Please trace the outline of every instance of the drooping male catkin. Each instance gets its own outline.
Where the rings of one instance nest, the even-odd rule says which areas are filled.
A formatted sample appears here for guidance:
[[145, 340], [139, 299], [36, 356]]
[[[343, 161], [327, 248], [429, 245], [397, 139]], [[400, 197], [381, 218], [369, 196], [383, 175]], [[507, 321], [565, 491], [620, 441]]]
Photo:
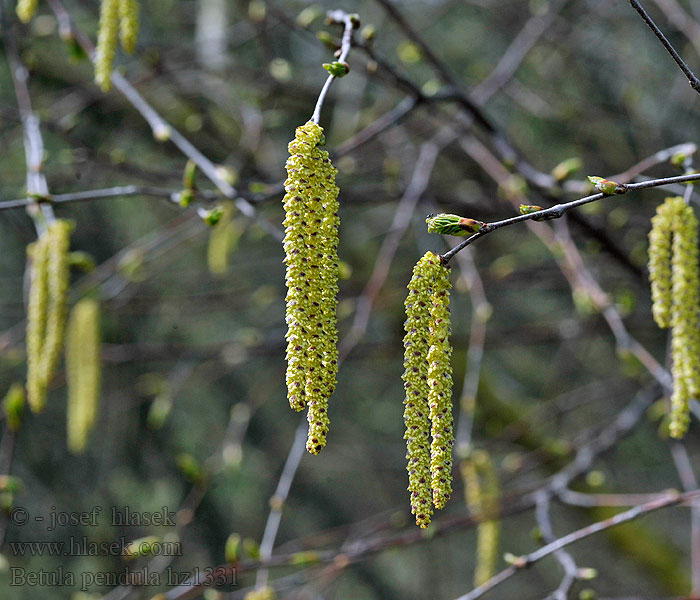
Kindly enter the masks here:
[[500, 520], [495, 518], [499, 510], [500, 498], [500, 487], [497, 475], [490, 457], [486, 451], [477, 450], [461, 462], [461, 471], [465, 487], [465, 499], [471, 515], [478, 518], [477, 535], [476, 564], [474, 576], [474, 585], [479, 586], [492, 577], [495, 572], [498, 557], [500, 530]]
[[38, 7], [38, 0], [18, 0], [16, 8], [16, 13], [19, 19], [24, 23], [28, 23], [32, 19], [36, 12]]
[[57, 220], [50, 224], [47, 229], [36, 242], [27, 247], [30, 260], [30, 282], [27, 323], [27, 400], [32, 412], [39, 412], [44, 408], [47, 387], [59, 362], [64, 336], [69, 278], [69, 264], [68, 260], [69, 242], [72, 223], [62, 220]]
[[138, 0], [119, 0], [119, 28], [121, 45], [126, 52], [130, 54], [134, 51], [137, 42], [139, 29], [139, 5]]
[[686, 433], [689, 423], [689, 403], [691, 398], [697, 398], [700, 393], [700, 338], [699, 321], [700, 299], [700, 277], [698, 263], [698, 221], [692, 208], [684, 202], [681, 196], [666, 199], [652, 220], [649, 251], [649, 267], [652, 290], [654, 316], [659, 327], [672, 327], [671, 351], [674, 387], [671, 399], [671, 409], [669, 430], [671, 437], [680, 438]]
[[450, 359], [452, 350], [449, 341], [450, 328], [449, 307], [449, 268], [443, 265], [439, 256], [428, 251], [416, 264], [408, 287], [409, 291], [405, 304], [406, 314], [404, 345], [404, 386], [406, 391], [404, 417], [406, 427], [407, 465], [412, 510], [420, 527], [428, 527], [433, 510], [443, 508], [451, 493], [452, 446], [453, 442], [451, 392], [452, 385]]
[[41, 412], [45, 403], [46, 387], [41, 369], [42, 354], [46, 329], [46, 319], [48, 303], [48, 246], [45, 234], [27, 247], [29, 270], [29, 289], [27, 313], [26, 347], [27, 361], [27, 402], [33, 412]]
[[428, 365], [428, 384], [430, 389], [428, 397], [430, 412], [432, 441], [431, 446], [431, 484], [433, 492], [433, 502], [436, 510], [444, 507], [452, 492], [452, 448], [454, 440], [452, 410], [452, 371], [450, 362], [452, 350], [449, 340], [450, 328], [449, 290], [450, 290], [449, 270], [438, 263], [437, 268], [433, 269], [435, 276], [431, 298], [430, 336], [429, 340], [430, 346], [427, 357]]
[[412, 277], [408, 285], [408, 295], [405, 301], [406, 319], [404, 326], [406, 333], [404, 337], [404, 372], [403, 376], [405, 392], [404, 411], [407, 468], [409, 479], [409, 489], [412, 512], [416, 518], [416, 524], [423, 528], [429, 525], [433, 511], [430, 465], [430, 427], [428, 397], [430, 390], [428, 383], [428, 364], [427, 359], [429, 348], [430, 328], [431, 264], [438, 258], [428, 251], [414, 266]]
[[41, 360], [41, 369], [44, 382], [48, 384], [54, 373], [59, 362], [63, 345], [68, 303], [68, 293], [70, 276], [69, 265], [70, 234], [74, 225], [70, 221], [62, 220], [56, 220], [48, 226], [46, 234], [46, 241], [48, 248], [48, 270], [47, 279], [48, 301], [45, 336]]
[[99, 305], [95, 299], [85, 298], [78, 302], [71, 312], [67, 330], [66, 345], [66, 375], [68, 390], [67, 429], [68, 448], [74, 453], [81, 453], [86, 447], [88, 435], [95, 422], [98, 410], [101, 368], [100, 363], [100, 344]]
[[99, 87], [105, 92], [111, 90], [111, 76], [117, 45], [119, 34], [119, 4], [120, 0], [102, 0], [101, 5], [98, 38], [95, 59], [95, 80]]
[[289, 145], [290, 156], [286, 165], [288, 176], [285, 185], [284, 209], [286, 282], [287, 362], [286, 380], [290, 406], [296, 410], [308, 409], [309, 432], [306, 450], [317, 454], [325, 444], [329, 425], [327, 410], [329, 399], [334, 390], [337, 371], [337, 333], [336, 318], [338, 267], [337, 249], [338, 239], [338, 189], [335, 183], [336, 169], [332, 166], [327, 152], [317, 147], [323, 138], [323, 128], [310, 121], [297, 129], [295, 138]]

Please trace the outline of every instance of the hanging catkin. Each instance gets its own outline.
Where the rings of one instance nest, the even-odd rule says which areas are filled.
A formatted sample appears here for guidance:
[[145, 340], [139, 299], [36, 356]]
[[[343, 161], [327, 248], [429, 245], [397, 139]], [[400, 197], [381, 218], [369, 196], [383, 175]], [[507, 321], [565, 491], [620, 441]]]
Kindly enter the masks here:
[[670, 435], [675, 438], [681, 438], [687, 430], [689, 423], [689, 403], [691, 398], [697, 398], [700, 393], [700, 334], [698, 316], [700, 308], [700, 278], [698, 264], [698, 222], [693, 210], [680, 196], [665, 199], [665, 203], [657, 208], [657, 214], [652, 219], [652, 229], [649, 235], [649, 269], [652, 293], [654, 317], [659, 327], [672, 327], [671, 341], [673, 388], [669, 429]]
[[46, 396], [46, 389], [54, 373], [60, 357], [64, 337], [69, 279], [68, 253], [72, 223], [58, 219], [49, 225], [46, 232], [33, 244], [27, 248], [31, 261], [27, 329], [27, 380], [28, 404], [33, 412], [40, 412], [44, 407]]
[[98, 408], [100, 381], [100, 349], [99, 306], [96, 300], [87, 298], [78, 302], [71, 312], [66, 335], [66, 375], [68, 390], [67, 429], [68, 448], [74, 453], [80, 453], [85, 449], [89, 432], [95, 423]]
[[16, 13], [19, 19], [24, 23], [28, 23], [32, 19], [36, 12], [38, 7], [38, 0], [18, 0], [16, 8]]
[[318, 147], [323, 137], [323, 128], [310, 121], [297, 128], [295, 138], [289, 145], [290, 156], [286, 165], [288, 176], [285, 185], [284, 209], [286, 282], [287, 364], [286, 380], [290, 406], [295, 410], [308, 409], [309, 431], [306, 450], [316, 455], [325, 445], [329, 424], [327, 411], [329, 399], [334, 390], [337, 371], [337, 334], [336, 319], [338, 264], [337, 252], [338, 236], [338, 189], [335, 183], [336, 169], [332, 166], [327, 152]]
[[496, 517], [499, 510], [500, 498], [500, 487], [497, 476], [490, 457], [486, 451], [480, 450], [474, 450], [470, 456], [461, 462], [461, 471], [465, 487], [465, 497], [467, 505], [472, 516], [478, 519], [477, 534], [476, 563], [474, 578], [474, 585], [479, 586], [491, 578], [495, 572], [498, 556], [500, 529], [500, 522]]
[[412, 511], [420, 528], [428, 527], [434, 506], [439, 509], [443, 507], [451, 492], [451, 476], [453, 435], [452, 431], [451, 376], [449, 335], [450, 331], [449, 308], [449, 269], [441, 264], [441, 258], [428, 251], [415, 265], [405, 301], [406, 315], [404, 345], [404, 385], [406, 392], [404, 404], [405, 437], [407, 445], [407, 465]]
[[119, 0], [119, 34], [122, 47], [127, 53], [131, 54], [135, 49], [138, 37], [139, 27], [139, 7], [138, 0]]
[[48, 246], [45, 234], [27, 247], [29, 270], [29, 289], [27, 315], [26, 348], [27, 358], [27, 402], [33, 412], [41, 412], [45, 403], [46, 388], [41, 371], [41, 360], [46, 328], [46, 318], [48, 303]]
[[95, 59], [95, 80], [99, 87], [105, 92], [111, 90], [111, 76], [117, 45], [119, 34], [119, 4], [120, 0], [102, 0], [101, 5], [98, 38]]
[[428, 383], [430, 390], [428, 398], [431, 422], [431, 484], [433, 492], [433, 502], [436, 510], [444, 507], [452, 492], [451, 483], [453, 432], [451, 392], [452, 394], [451, 346], [449, 342], [450, 326], [449, 293], [450, 286], [449, 269], [439, 266], [434, 270], [435, 276], [431, 298], [430, 347], [427, 357], [428, 365]]

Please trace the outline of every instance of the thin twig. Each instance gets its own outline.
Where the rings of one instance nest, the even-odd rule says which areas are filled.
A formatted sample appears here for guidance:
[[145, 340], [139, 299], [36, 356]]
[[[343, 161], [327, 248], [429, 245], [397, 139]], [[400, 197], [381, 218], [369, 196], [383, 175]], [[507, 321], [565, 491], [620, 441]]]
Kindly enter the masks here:
[[[283, 508], [301, 460], [304, 454], [307, 434], [307, 427], [306, 418], [302, 417], [296, 430], [294, 440], [288, 455], [274, 494], [270, 500], [271, 509], [267, 520], [260, 548], [260, 559], [263, 563], [271, 559], [274, 544], [281, 521]], [[256, 587], [264, 587], [268, 580], [268, 569], [264, 567], [258, 570], [256, 578]]]
[[[340, 54], [338, 58], [338, 62], [345, 62], [352, 46], [352, 33], [357, 23], [356, 17], [355, 19], [349, 14], [341, 10], [335, 10], [327, 12], [327, 18], [330, 23], [338, 23], [344, 25], [344, 30], [341, 41]], [[324, 102], [331, 85], [337, 77], [331, 73], [326, 80], [320, 93], [311, 118], [311, 121], [317, 124], [320, 122], [320, 115]]]
[[[112, 83], [151, 126], [156, 137], [162, 137], [170, 140], [188, 158], [194, 161], [207, 178], [217, 187], [226, 198], [233, 200], [241, 213], [257, 222], [259, 226], [273, 237], [281, 241], [283, 237], [282, 231], [264, 218], [260, 217], [252, 204], [238, 194], [235, 188], [228, 183], [221, 175], [214, 164], [178, 131], [163, 118], [158, 113], [123, 75], [115, 69], [112, 73]], [[47, 0], [57, 19], [62, 30], [70, 32], [85, 51], [94, 60], [95, 48], [90, 40], [73, 22], [68, 12], [60, 0]]]
[[662, 498], [631, 508], [612, 517], [595, 523], [575, 531], [552, 542], [533, 552], [516, 558], [514, 564], [499, 573], [487, 582], [464, 595], [460, 596], [457, 600], [476, 600], [523, 569], [573, 543], [610, 528], [636, 519], [660, 509], [677, 505], [700, 498], [700, 490], [694, 490], [689, 492], [681, 493], [670, 491]]
[[[558, 588], [544, 600], [567, 600], [569, 592], [576, 580], [578, 569], [576, 563], [571, 555], [566, 551], [562, 549], [558, 549], [553, 552], [555, 557], [564, 570], [564, 575]], [[550, 495], [543, 491], [537, 494], [535, 515], [538, 526], [543, 538], [546, 543], [552, 543], [556, 540], [551, 522], [550, 513]]]
[[[597, 193], [566, 203], [557, 205], [529, 214], [520, 215], [499, 221], [485, 224], [480, 230], [446, 253], [442, 255], [442, 259], [445, 264], [456, 254], [479, 238], [499, 228], [521, 222], [531, 220], [537, 221], [542, 220], [549, 220], [559, 218], [571, 209], [612, 196], [602, 193]], [[700, 180], [700, 173], [648, 180], [643, 182], [626, 184], [625, 190], [616, 195], [621, 195], [630, 191], [668, 185], [676, 183], [685, 183]]]
[[18, 49], [14, 24], [6, 28], [3, 17], [2, 25], [5, 30], [2, 36], [8, 60], [22, 125], [27, 174], [26, 173], [27, 203], [28, 211], [34, 222], [38, 235], [44, 230], [47, 222], [52, 222], [55, 218], [54, 212], [51, 206], [37, 203], [36, 199], [48, 196], [49, 192], [48, 184], [43, 172], [44, 146], [39, 119], [32, 107], [28, 86], [29, 71], [23, 63]]
[[632, 7], [636, 10], [647, 25], [657, 37], [687, 78], [692, 88], [700, 94], [700, 81], [695, 75], [678, 53], [663, 33], [658, 27], [639, 2], [638, 0], [629, 0]]

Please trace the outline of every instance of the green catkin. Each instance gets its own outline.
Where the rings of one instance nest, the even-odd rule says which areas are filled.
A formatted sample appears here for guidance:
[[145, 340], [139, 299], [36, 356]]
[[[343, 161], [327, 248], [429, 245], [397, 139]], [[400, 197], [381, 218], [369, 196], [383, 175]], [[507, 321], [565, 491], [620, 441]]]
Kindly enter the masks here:
[[689, 423], [689, 400], [700, 396], [700, 333], [698, 319], [700, 307], [700, 278], [698, 266], [698, 222], [691, 207], [686, 205], [682, 197], [672, 197], [665, 200], [664, 204], [658, 207], [656, 216], [652, 218], [652, 229], [649, 236], [649, 268], [652, 292], [654, 319], [660, 327], [672, 327], [671, 339], [672, 371], [674, 386], [671, 402], [669, 432], [672, 437], [681, 438], [687, 430]]
[[432, 444], [431, 445], [431, 485], [433, 493], [433, 504], [437, 510], [444, 507], [452, 492], [451, 481], [453, 435], [452, 402], [451, 396], [452, 388], [452, 371], [450, 362], [452, 350], [449, 340], [450, 328], [449, 292], [450, 288], [449, 269], [441, 265], [437, 259], [431, 266], [434, 276], [433, 288], [431, 298], [430, 335], [429, 342], [430, 346], [427, 357], [428, 367], [428, 383], [429, 389], [428, 402], [430, 410]]
[[337, 335], [336, 318], [338, 267], [337, 249], [338, 239], [338, 189], [335, 183], [336, 170], [330, 162], [327, 152], [317, 147], [323, 137], [323, 128], [310, 121], [297, 129], [295, 138], [289, 145], [290, 156], [286, 165], [288, 176], [285, 185], [284, 209], [286, 282], [287, 364], [286, 380], [290, 406], [296, 410], [308, 409], [309, 432], [306, 449], [315, 455], [325, 446], [329, 423], [327, 412], [329, 398], [334, 389], [337, 371]]
[[654, 320], [660, 328], [670, 328], [671, 320], [671, 228], [674, 207], [672, 203], [666, 202], [657, 207], [656, 215], [651, 219], [652, 227], [649, 234], [648, 266], [653, 304], [652, 309]]
[[27, 248], [29, 263], [29, 290], [27, 316], [26, 347], [27, 359], [27, 401], [33, 413], [40, 412], [44, 407], [46, 396], [46, 385], [41, 372], [41, 364], [46, 328], [46, 320], [48, 304], [48, 245], [45, 234], [34, 243], [30, 244]]
[[95, 58], [95, 81], [104, 93], [111, 89], [111, 76], [117, 45], [119, 34], [119, 4], [120, 0], [102, 0], [101, 5], [98, 39]]
[[474, 585], [479, 586], [491, 578], [495, 572], [499, 553], [500, 521], [492, 517], [498, 513], [500, 501], [500, 487], [496, 473], [488, 453], [482, 450], [477, 450], [468, 458], [461, 462], [461, 471], [465, 486], [465, 499], [470, 512], [473, 516], [480, 515], [477, 530], [476, 564], [474, 576]]
[[127, 53], [131, 54], [135, 49], [138, 38], [139, 26], [139, 5], [138, 0], [119, 0], [119, 32], [121, 44], [123, 48]]
[[18, 0], [16, 8], [16, 13], [18, 17], [22, 22], [26, 24], [32, 19], [36, 12], [38, 7], [38, 0]]
[[681, 438], [687, 430], [689, 422], [689, 398], [698, 398], [700, 391], [700, 347], [698, 315], [700, 308], [700, 278], [698, 274], [698, 222], [691, 207], [686, 205], [680, 196], [677, 201], [678, 208], [672, 226], [673, 235], [672, 278], [672, 296], [673, 302], [671, 322], [672, 330], [672, 347], [674, 390], [671, 400], [671, 418], [669, 427], [671, 436], [675, 438]]
[[10, 387], [3, 401], [3, 410], [8, 428], [12, 431], [17, 431], [21, 425], [25, 401], [25, 392], [24, 387], [21, 383], [15, 382]]
[[40, 370], [44, 385], [48, 385], [54, 373], [59, 362], [63, 345], [67, 312], [67, 305], [70, 274], [69, 265], [69, 256], [70, 234], [73, 226], [71, 222], [64, 220], [57, 220], [50, 224], [45, 235], [48, 249], [48, 270], [47, 279], [48, 301], [45, 336], [41, 357]]
[[408, 295], [405, 301], [406, 319], [404, 326], [406, 333], [404, 339], [404, 372], [403, 376], [405, 392], [404, 411], [407, 468], [409, 479], [409, 489], [412, 512], [416, 518], [416, 524], [425, 529], [429, 525], [433, 510], [430, 465], [430, 428], [428, 398], [430, 390], [428, 382], [428, 358], [430, 331], [430, 317], [433, 264], [440, 259], [428, 251], [415, 265], [411, 279], [408, 285]]
[[71, 312], [66, 337], [66, 375], [68, 390], [67, 429], [68, 446], [71, 452], [78, 454], [84, 450], [87, 443], [88, 435], [96, 420], [98, 408], [100, 383], [100, 347], [99, 306], [96, 300], [87, 298], [78, 302]]

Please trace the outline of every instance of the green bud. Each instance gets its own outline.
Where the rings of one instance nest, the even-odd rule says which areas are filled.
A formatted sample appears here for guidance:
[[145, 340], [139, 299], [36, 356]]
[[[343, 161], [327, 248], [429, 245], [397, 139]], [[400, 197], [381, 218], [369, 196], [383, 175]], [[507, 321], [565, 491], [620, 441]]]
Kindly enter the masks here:
[[179, 193], [178, 202], [181, 207], [186, 208], [191, 204], [194, 199], [194, 195], [192, 189], [184, 189]]
[[323, 63], [323, 68], [327, 70], [332, 76], [337, 77], [342, 77], [346, 75], [350, 70], [349, 65], [345, 62], [335, 61], [331, 63]]
[[301, 551], [293, 554], [290, 561], [292, 565], [301, 566], [306, 566], [318, 563], [320, 559], [318, 552], [314, 551]]
[[569, 178], [574, 173], [581, 169], [582, 165], [582, 160], [576, 156], [565, 160], [555, 166], [551, 173], [557, 182], [561, 182]]
[[588, 176], [588, 180], [593, 184], [597, 191], [607, 195], [621, 194], [627, 191], [627, 186], [619, 183], [595, 176]]
[[188, 190], [192, 190], [195, 189], [195, 179], [197, 167], [196, 163], [191, 159], [187, 161], [184, 171], [183, 178], [183, 187]]
[[3, 401], [3, 407], [6, 420], [8, 427], [11, 431], [17, 431], [21, 424], [25, 401], [25, 393], [23, 385], [19, 383], [13, 383], [9, 389]]
[[376, 34], [376, 28], [372, 25], [368, 25], [363, 28], [361, 33], [361, 37], [368, 42], [373, 40]]
[[256, 541], [251, 538], [245, 538], [242, 543], [242, 547], [243, 551], [249, 558], [254, 559], [258, 559], [260, 556], [260, 549], [259, 545]]
[[239, 555], [241, 547], [241, 538], [240, 534], [236, 533], [231, 533], [227, 539], [225, 545], [225, 559], [227, 563], [235, 563], [239, 559]]
[[334, 50], [338, 47], [335, 39], [332, 34], [325, 30], [321, 30], [316, 33], [317, 39], [330, 49]]
[[95, 259], [89, 254], [83, 251], [74, 251], [69, 253], [68, 260], [71, 267], [77, 268], [87, 273], [92, 272], [96, 267]]
[[430, 214], [426, 219], [429, 233], [435, 233], [459, 236], [466, 236], [481, 230], [486, 226], [486, 223], [452, 214]]
[[224, 213], [223, 208], [219, 206], [213, 208], [208, 210], [202, 209], [198, 210], [198, 214], [204, 221], [208, 226], [214, 226], [218, 224], [222, 217]]
[[670, 164], [675, 167], [682, 169], [685, 163], [688, 158], [687, 154], [683, 152], [677, 152], [672, 156], [670, 160]]

